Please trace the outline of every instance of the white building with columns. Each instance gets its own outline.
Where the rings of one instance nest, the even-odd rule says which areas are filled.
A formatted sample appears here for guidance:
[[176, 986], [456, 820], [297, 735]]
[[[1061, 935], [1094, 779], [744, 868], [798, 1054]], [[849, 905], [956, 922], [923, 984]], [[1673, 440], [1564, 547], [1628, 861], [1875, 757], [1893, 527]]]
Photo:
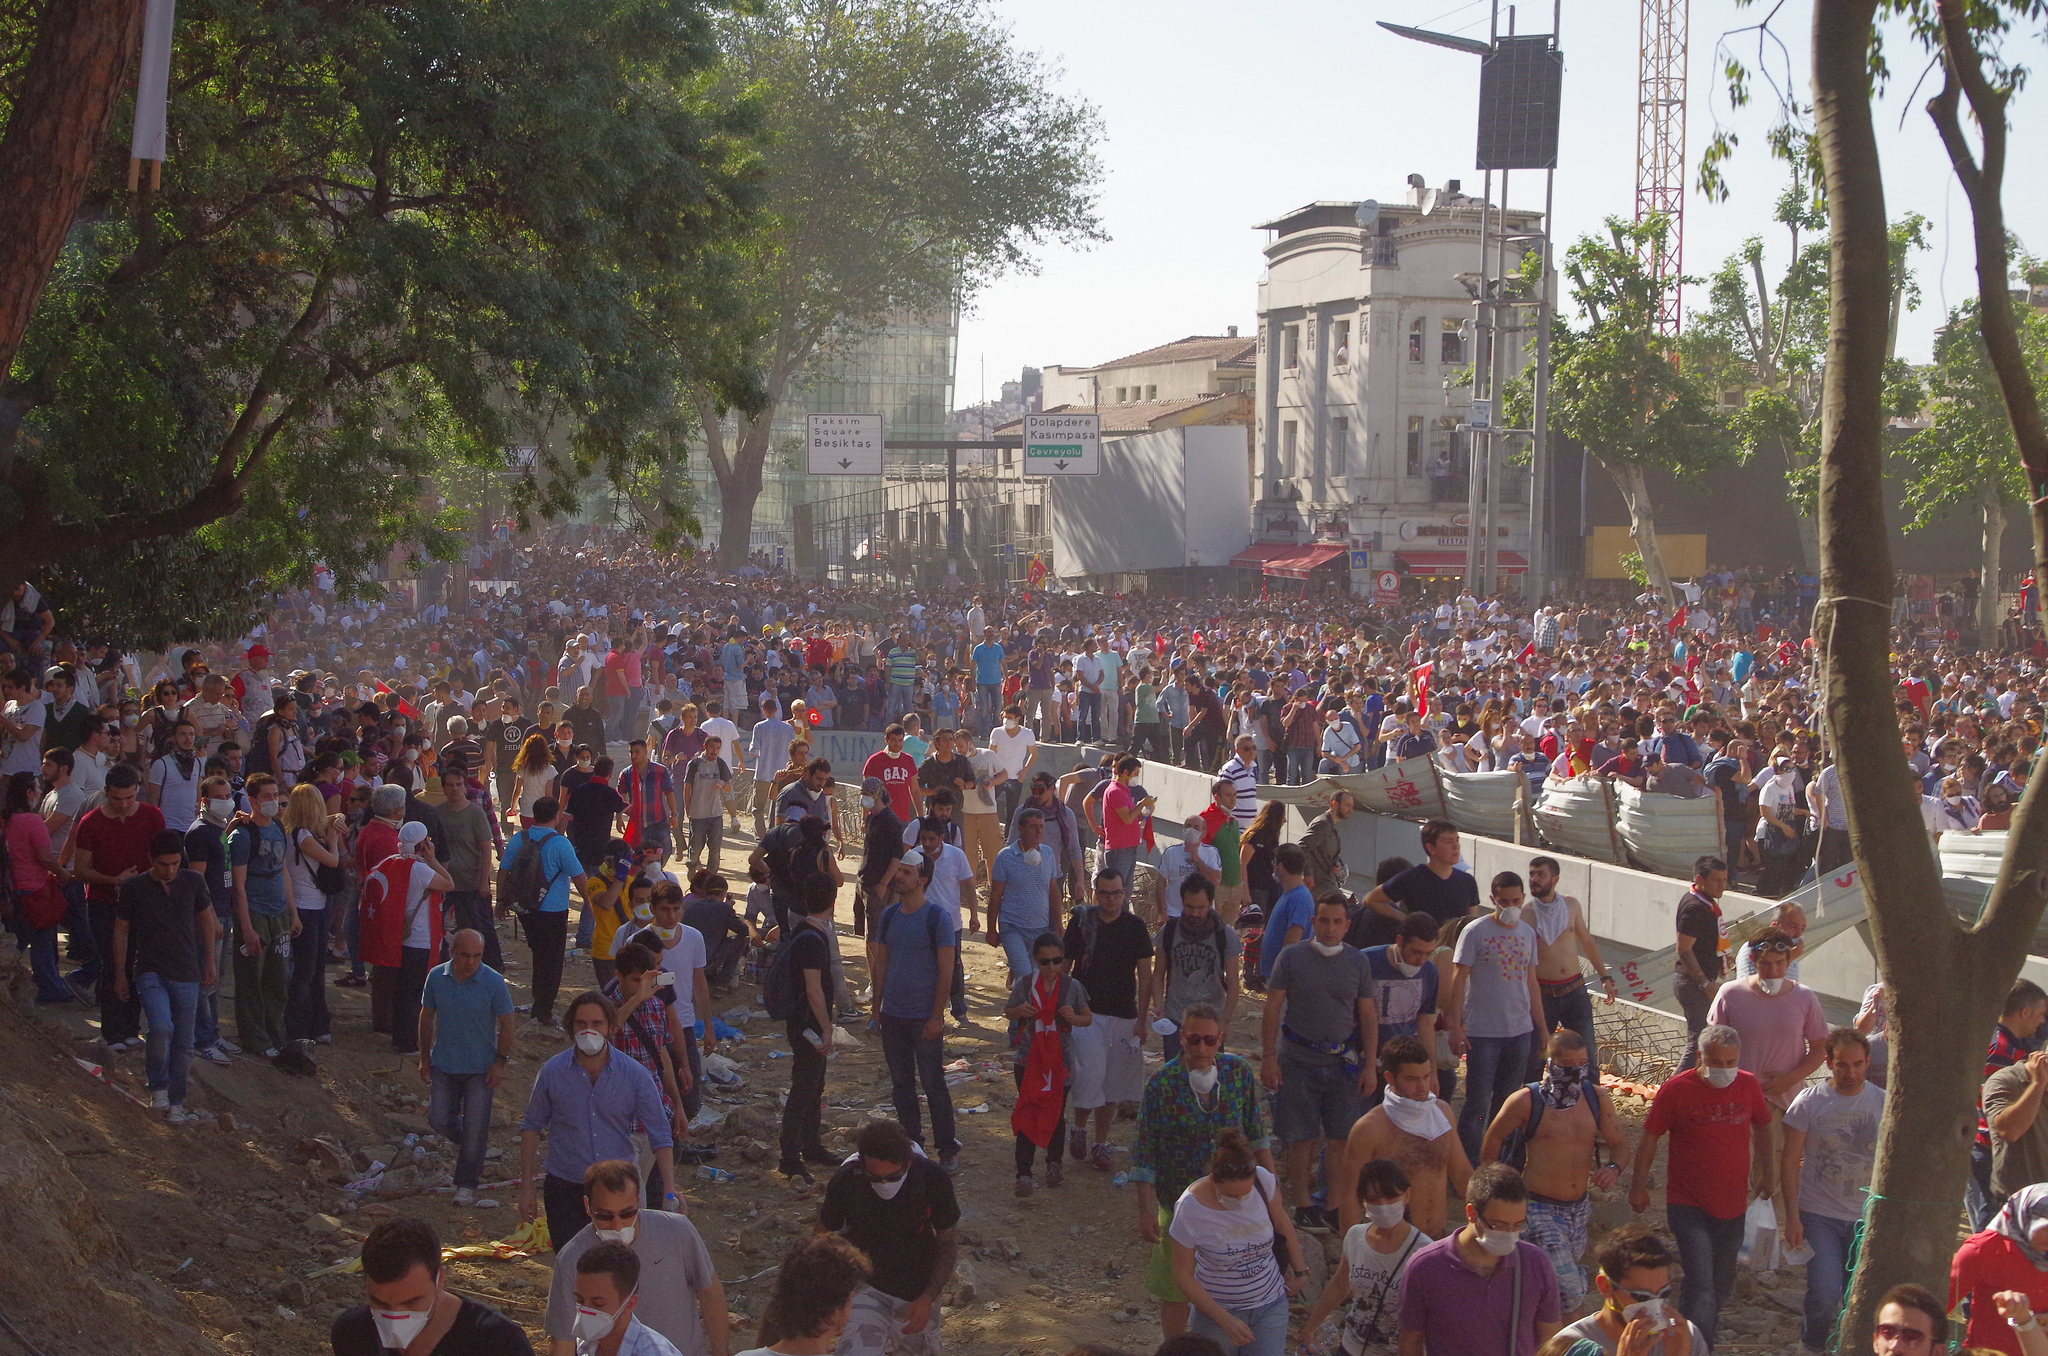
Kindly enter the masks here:
[[[1375, 221], [1361, 227], [1355, 202], [1315, 202], [1267, 223], [1266, 272], [1258, 288], [1253, 545], [1238, 562], [1287, 578], [1349, 582], [1363, 592], [1375, 572], [1398, 565], [1415, 575], [1462, 575], [1467, 526], [1469, 380], [1475, 351], [1473, 291], [1480, 270], [1481, 206], [1454, 181], [1433, 191], [1412, 175], [1407, 202], [1381, 204]], [[1528, 546], [1527, 471], [1507, 467], [1498, 478], [1498, 541], [1504, 574], [1522, 569]], [[1522, 247], [1514, 241], [1541, 231], [1540, 211], [1494, 208], [1488, 230], [1497, 242], [1506, 223], [1508, 273], [1516, 269]], [[1500, 343], [1509, 374], [1519, 369], [1523, 347], [1517, 334]]]

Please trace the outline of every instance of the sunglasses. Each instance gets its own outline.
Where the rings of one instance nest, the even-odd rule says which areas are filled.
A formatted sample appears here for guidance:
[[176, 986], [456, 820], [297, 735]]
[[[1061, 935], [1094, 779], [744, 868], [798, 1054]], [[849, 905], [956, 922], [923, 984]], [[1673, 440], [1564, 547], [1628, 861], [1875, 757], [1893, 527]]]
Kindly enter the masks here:
[[1794, 944], [1790, 942], [1776, 941], [1768, 944], [1758, 943], [1752, 945], [1752, 951], [1774, 954], [1788, 954], [1794, 950]]
[[1909, 1326], [1880, 1323], [1873, 1328], [1873, 1335], [1881, 1340], [1914, 1343], [1926, 1342], [1929, 1336], [1925, 1331]]
[[1054, 967], [1065, 963], [1064, 956], [1050, 958], [1044, 957], [1037, 958], [1037, 965], [1042, 968]]
[[1668, 1300], [1673, 1289], [1669, 1285], [1657, 1290], [1639, 1290], [1627, 1288], [1615, 1283], [1614, 1287], [1617, 1294], [1625, 1295], [1633, 1301], [1640, 1303], [1656, 1300]]
[[1182, 1045], [1198, 1047], [1220, 1046], [1222, 1039], [1220, 1035], [1190, 1035], [1184, 1034], [1180, 1037]]

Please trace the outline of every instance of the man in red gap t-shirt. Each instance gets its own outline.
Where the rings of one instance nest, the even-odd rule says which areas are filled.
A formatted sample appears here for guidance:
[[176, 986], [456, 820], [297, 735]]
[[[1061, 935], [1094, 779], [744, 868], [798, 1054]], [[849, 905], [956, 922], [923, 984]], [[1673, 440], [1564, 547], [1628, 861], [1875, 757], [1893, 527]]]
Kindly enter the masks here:
[[883, 782], [889, 793], [892, 811], [906, 824], [915, 816], [912, 791], [917, 772], [917, 762], [904, 751], [905, 729], [901, 724], [892, 723], [884, 730], [885, 748], [869, 756], [863, 767], [863, 777], [877, 777]]
[[[97, 958], [92, 964], [103, 1042], [111, 1053], [139, 1043], [140, 1011], [137, 1001], [119, 999], [114, 990], [114, 935], [120, 883], [150, 868], [150, 842], [166, 826], [161, 810], [140, 800], [141, 776], [133, 767], [120, 763], [107, 770], [104, 804], [81, 817], [70, 841], [74, 871], [88, 886], [87, 910]], [[74, 974], [73, 984], [84, 985], [86, 977]]]
[[1699, 1064], [1664, 1082], [1653, 1099], [1634, 1160], [1630, 1205], [1639, 1214], [1649, 1206], [1648, 1180], [1661, 1138], [1668, 1134], [1672, 1141], [1667, 1183], [1667, 1223], [1681, 1254], [1684, 1274], [1678, 1307], [1712, 1346], [1719, 1312], [1732, 1290], [1748, 1204], [1752, 1148], [1765, 1152], [1771, 1113], [1756, 1076], [1738, 1068], [1741, 1036], [1730, 1027], [1711, 1024], [1699, 1034]]

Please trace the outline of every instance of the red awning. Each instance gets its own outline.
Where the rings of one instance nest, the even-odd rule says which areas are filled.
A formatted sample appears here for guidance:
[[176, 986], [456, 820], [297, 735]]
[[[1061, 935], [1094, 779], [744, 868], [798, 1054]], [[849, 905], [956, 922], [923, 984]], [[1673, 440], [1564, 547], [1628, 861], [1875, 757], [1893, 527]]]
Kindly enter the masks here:
[[1348, 554], [1348, 545], [1341, 543], [1324, 543], [1298, 548], [1290, 555], [1270, 560], [1264, 565], [1264, 575], [1301, 580], [1308, 579], [1312, 570]]
[[[1466, 555], [1464, 551], [1402, 551], [1396, 554], [1411, 574], [1421, 575], [1462, 577], [1465, 571]], [[1528, 569], [1526, 558], [1517, 552], [1502, 550], [1496, 553], [1497, 571], [1503, 574], [1520, 574]]]
[[1265, 541], [1255, 543], [1232, 557], [1230, 563], [1232, 567], [1256, 570], [1261, 570], [1272, 560], [1293, 556], [1305, 548], [1301, 543]]

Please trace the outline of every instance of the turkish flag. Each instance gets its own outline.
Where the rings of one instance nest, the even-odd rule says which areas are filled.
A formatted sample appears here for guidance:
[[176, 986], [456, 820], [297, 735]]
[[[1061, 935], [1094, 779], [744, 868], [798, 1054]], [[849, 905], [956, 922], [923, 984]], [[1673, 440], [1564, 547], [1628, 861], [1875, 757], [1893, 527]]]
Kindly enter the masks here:
[[1030, 1043], [1011, 1121], [1013, 1130], [1040, 1148], [1050, 1147], [1054, 1136], [1061, 1133], [1066, 1071], [1057, 1014], [1059, 990], [1065, 986], [1063, 977], [1049, 988], [1041, 977], [1032, 984], [1033, 1013], [1028, 1030], [1019, 1034]]
[[[401, 697], [396, 700], [396, 708], [409, 718], [415, 720], [421, 719], [420, 713], [407, 701]], [[392, 695], [392, 690], [381, 680], [376, 680], [375, 686], [377, 693], [385, 695]]]
[[1417, 714], [1426, 718], [1429, 713], [1429, 694], [1430, 680], [1434, 666], [1433, 662], [1418, 667], [1411, 674], [1411, 680], [1415, 693], [1415, 707]]
[[1667, 636], [1675, 637], [1683, 626], [1686, 618], [1688, 609], [1686, 604], [1681, 604], [1671, 618], [1665, 625]]
[[1516, 656], [1516, 663], [1525, 666], [1533, 662], [1537, 647], [1531, 639]]

